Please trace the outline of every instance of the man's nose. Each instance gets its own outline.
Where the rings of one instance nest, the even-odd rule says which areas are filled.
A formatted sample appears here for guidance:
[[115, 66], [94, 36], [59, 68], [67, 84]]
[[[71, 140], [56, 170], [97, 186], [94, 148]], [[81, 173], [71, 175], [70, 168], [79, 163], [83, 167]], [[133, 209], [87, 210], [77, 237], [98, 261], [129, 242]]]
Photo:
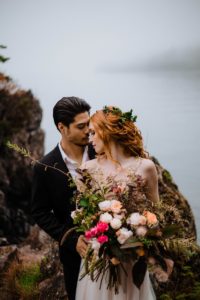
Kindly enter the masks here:
[[85, 127], [85, 134], [89, 135], [89, 125]]

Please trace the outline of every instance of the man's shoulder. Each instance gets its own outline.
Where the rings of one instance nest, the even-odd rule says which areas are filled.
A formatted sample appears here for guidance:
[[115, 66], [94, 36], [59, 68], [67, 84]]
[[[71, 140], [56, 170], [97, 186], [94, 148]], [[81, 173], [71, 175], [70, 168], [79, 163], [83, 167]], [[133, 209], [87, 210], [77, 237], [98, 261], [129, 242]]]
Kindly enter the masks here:
[[39, 159], [37, 164], [37, 161], [34, 165], [34, 169], [38, 170], [41, 169], [43, 170], [45, 166], [50, 166], [54, 165], [59, 156], [60, 155], [58, 146], [55, 147], [55, 148], [45, 155], [40, 159]]
[[39, 162], [44, 163], [50, 163], [54, 161], [55, 159], [59, 154], [59, 149], [57, 145], [53, 150], [52, 150], [39, 160]]

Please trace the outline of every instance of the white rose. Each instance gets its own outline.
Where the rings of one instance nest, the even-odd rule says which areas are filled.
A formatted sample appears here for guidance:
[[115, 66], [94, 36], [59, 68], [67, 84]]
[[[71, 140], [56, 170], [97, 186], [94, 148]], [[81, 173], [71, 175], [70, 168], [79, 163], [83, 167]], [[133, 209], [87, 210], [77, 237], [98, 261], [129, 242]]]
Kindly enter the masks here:
[[119, 214], [114, 214], [114, 218], [121, 220], [125, 217], [125, 214], [123, 213]]
[[108, 211], [109, 210], [111, 205], [111, 201], [110, 200], [106, 200], [101, 202], [98, 204], [98, 205], [100, 209], [100, 210], [104, 211]]
[[120, 219], [114, 218], [110, 221], [111, 228], [112, 227], [114, 229], [119, 229], [121, 227], [122, 223]]
[[138, 213], [132, 213], [128, 219], [127, 218], [127, 223], [132, 225], [135, 226], [136, 226], [140, 224], [145, 225], [146, 223], [146, 218]]
[[113, 219], [112, 215], [107, 212], [100, 215], [100, 221], [107, 223], [111, 223], [109, 222]]
[[91, 248], [95, 250], [99, 250], [99, 249], [101, 245], [97, 240], [98, 239], [93, 239], [91, 242]]
[[71, 217], [73, 220], [76, 216], [76, 210], [75, 210], [71, 212]]
[[118, 232], [119, 235], [118, 235], [117, 239], [120, 244], [124, 244], [127, 239], [129, 238], [133, 235], [132, 231], [131, 231], [126, 228], [121, 228]]

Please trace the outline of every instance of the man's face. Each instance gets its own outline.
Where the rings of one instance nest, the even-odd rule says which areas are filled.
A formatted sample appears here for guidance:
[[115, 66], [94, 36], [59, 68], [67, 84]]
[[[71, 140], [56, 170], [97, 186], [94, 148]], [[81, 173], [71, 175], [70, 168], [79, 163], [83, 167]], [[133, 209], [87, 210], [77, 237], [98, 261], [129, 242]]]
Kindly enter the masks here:
[[79, 146], [84, 146], [88, 144], [89, 140], [89, 114], [88, 112], [84, 112], [75, 116], [73, 123], [70, 124], [69, 127], [65, 126], [62, 122], [58, 123], [58, 126], [60, 130], [62, 137], [62, 139], [66, 141], [67, 142], [69, 142]]

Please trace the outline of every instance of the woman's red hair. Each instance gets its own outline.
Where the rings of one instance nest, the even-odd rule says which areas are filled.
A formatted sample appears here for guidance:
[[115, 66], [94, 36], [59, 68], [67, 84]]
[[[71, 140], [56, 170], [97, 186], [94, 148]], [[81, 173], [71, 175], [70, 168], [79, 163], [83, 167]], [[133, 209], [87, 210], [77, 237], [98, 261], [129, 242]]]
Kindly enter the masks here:
[[148, 153], [144, 150], [142, 137], [141, 133], [133, 121], [129, 120], [128, 119], [122, 122], [122, 113], [119, 112], [118, 114], [112, 112], [113, 107], [108, 107], [109, 111], [105, 113], [102, 109], [97, 111], [91, 116], [91, 120], [95, 129], [102, 140], [107, 150], [110, 154], [109, 144], [111, 140], [118, 144], [123, 148], [125, 153], [127, 153], [131, 156], [146, 158], [148, 157]]

